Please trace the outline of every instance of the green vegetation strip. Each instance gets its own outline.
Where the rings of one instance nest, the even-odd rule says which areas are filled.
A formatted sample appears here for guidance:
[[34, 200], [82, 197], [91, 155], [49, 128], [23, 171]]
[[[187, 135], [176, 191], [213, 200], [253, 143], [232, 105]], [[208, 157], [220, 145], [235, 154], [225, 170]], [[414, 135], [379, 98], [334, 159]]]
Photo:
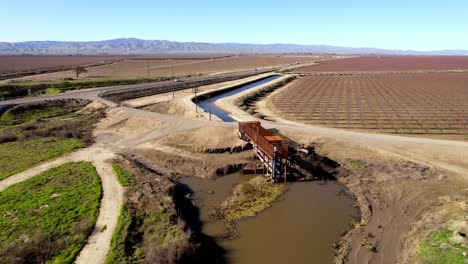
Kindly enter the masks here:
[[458, 264], [463, 264], [467, 263], [468, 259], [462, 253], [468, 254], [468, 248], [458, 243], [453, 242], [451, 239], [454, 235], [453, 231], [446, 229], [434, 233], [430, 235], [428, 239], [420, 245], [419, 249], [418, 254], [422, 263]]
[[163, 77], [151, 79], [143, 78], [138, 79], [116, 80], [98, 80], [76, 81], [66, 81], [46, 83], [38, 83], [16, 84], [11, 83], [5, 84], [0, 84], [0, 98], [19, 97], [24, 96], [28, 96], [30, 92], [31, 95], [50, 94], [55, 94], [59, 92], [63, 92], [71, 90], [75, 90], [89, 88], [95, 88], [109, 86], [128, 85], [146, 83], [151, 82], [168, 80], [170, 78]]
[[258, 176], [245, 183], [239, 185], [234, 188], [232, 196], [222, 203], [222, 204], [219, 208], [215, 208], [214, 216], [217, 218], [222, 219], [228, 222], [236, 221], [250, 216], [254, 216], [255, 214], [268, 208], [271, 204], [275, 200], [286, 191], [287, 187], [286, 184], [274, 183], [262, 176]]
[[36, 165], [44, 161], [57, 157], [81, 147], [82, 147], [82, 143], [74, 138], [65, 138], [67, 139], [59, 138], [47, 137], [45, 138], [38, 138], [16, 142], [9, 142], [0, 144], [0, 180], [4, 179], [10, 176], [23, 171]]
[[117, 178], [120, 184], [124, 187], [128, 187], [133, 185], [133, 175], [130, 173], [121, 168], [119, 165], [115, 164], [112, 165], [112, 166], [117, 176]]
[[89, 162], [76, 162], [68, 163], [46, 171], [41, 174], [23, 182], [12, 186], [0, 193], [0, 256], [5, 263], [71, 263], [85, 244], [92, 231], [98, 215], [100, 199], [102, 194], [100, 181], [95, 169]]
[[169, 248], [184, 238], [180, 228], [174, 220], [173, 222], [173, 216], [170, 212], [163, 208], [159, 211], [145, 212], [133, 217], [128, 208], [124, 206], [121, 210], [121, 214], [111, 242], [110, 250], [105, 263], [107, 264], [136, 263], [145, 258], [144, 253], [148, 251], [148, 248], [158, 248], [163, 250]]
[[44, 107], [40, 105], [33, 106], [27, 107], [26, 106], [20, 107], [15, 107], [8, 110], [0, 116], [0, 129], [33, 121], [40, 119], [49, 118], [59, 116], [64, 114], [64, 108], [58, 106], [48, 107]]

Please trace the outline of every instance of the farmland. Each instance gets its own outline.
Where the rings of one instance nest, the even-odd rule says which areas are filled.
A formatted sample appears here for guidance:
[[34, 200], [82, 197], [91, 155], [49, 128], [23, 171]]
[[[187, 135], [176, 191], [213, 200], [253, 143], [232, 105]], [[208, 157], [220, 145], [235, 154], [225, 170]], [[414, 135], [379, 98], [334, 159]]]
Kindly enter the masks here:
[[397, 74], [390, 73], [386, 74], [356, 74], [341, 75], [337, 74], [310, 76], [298, 79], [286, 89], [281, 91], [272, 97], [272, 106], [275, 111], [288, 119], [304, 123], [338, 128], [371, 130], [377, 132], [408, 134], [437, 134], [464, 135], [468, 134], [468, 91], [465, 86], [468, 81], [468, 73], [419, 73]]
[[126, 57], [124, 56], [0, 56], [0, 74], [7, 73], [13, 73], [20, 72], [37, 70], [56, 69], [78, 65], [99, 64], [120, 60]]
[[360, 56], [362, 57], [347, 58], [322, 62], [317, 65], [308, 66], [297, 69], [297, 72], [305, 73], [314, 72], [320, 72], [351, 71], [406, 71], [429, 70], [468, 70], [468, 56], [381, 56]]
[[[324, 59], [324, 57], [311, 56], [265, 55], [250, 55], [246, 56], [238, 56], [214, 58], [205, 58], [187, 57], [185, 60], [183, 57], [167, 58], [134, 58], [107, 65], [87, 68], [88, 73], [81, 76], [79, 79], [84, 80], [113, 79], [129, 79], [146, 78], [169, 77], [173, 74], [176, 76], [182, 76], [202, 74], [209, 74], [232, 71], [291, 64], [298, 62], [303, 63]], [[61, 71], [52, 73], [29, 76], [15, 79], [18, 81], [39, 82], [59, 81], [68, 78], [75, 78], [73, 71]]]

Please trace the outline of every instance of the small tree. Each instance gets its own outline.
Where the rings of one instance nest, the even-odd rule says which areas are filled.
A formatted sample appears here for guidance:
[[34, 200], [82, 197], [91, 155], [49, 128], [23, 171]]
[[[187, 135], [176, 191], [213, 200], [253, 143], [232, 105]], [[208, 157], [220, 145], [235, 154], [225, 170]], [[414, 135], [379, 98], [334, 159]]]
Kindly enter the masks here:
[[73, 72], [76, 74], [76, 78], [80, 77], [79, 76], [79, 74], [83, 73], [87, 73], [88, 71], [82, 66], [76, 66], [73, 68]]

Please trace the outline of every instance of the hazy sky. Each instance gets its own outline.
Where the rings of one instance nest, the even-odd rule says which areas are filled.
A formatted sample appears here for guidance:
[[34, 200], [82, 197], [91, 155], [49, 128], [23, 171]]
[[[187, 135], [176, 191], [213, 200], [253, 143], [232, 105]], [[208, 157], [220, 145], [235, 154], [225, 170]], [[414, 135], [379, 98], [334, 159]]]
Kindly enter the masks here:
[[322, 44], [356, 47], [376, 47], [380, 48], [426, 50], [445, 49], [468, 49], [468, 0], [412, 0], [327, 1], [287, 0], [252, 1], [240, 0], [185, 1], [169, 0], [112, 0], [0, 0], [0, 41], [14, 42], [32, 40], [62, 40], [81, 41], [131, 37], [146, 39], [163, 39], [177, 41], [226, 42], [249, 43], [277, 43]]

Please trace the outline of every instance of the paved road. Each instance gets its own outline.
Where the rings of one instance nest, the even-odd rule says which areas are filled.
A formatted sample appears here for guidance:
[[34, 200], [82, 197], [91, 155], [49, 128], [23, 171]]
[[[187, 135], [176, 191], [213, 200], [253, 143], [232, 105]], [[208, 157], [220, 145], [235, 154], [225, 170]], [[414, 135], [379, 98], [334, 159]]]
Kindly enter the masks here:
[[[116, 104], [100, 97], [99, 95], [106, 92], [115, 91], [144, 90], [144, 89], [162, 87], [175, 84], [173, 81], [160, 81], [158, 82], [131, 85], [111, 86], [78, 90], [68, 92], [55, 95], [31, 97], [20, 98], [0, 101], [0, 106], [4, 105], [21, 104], [39, 102], [47, 100], [68, 99], [74, 98], [75, 99], [84, 99], [102, 102], [108, 105], [114, 105]], [[214, 75], [190, 77], [179, 79], [184, 83], [214, 80], [221, 80], [227, 77], [237, 77], [241, 78], [247, 75], [257, 75], [277, 69], [275, 68], [258, 71], [252, 70], [233, 72]]]

